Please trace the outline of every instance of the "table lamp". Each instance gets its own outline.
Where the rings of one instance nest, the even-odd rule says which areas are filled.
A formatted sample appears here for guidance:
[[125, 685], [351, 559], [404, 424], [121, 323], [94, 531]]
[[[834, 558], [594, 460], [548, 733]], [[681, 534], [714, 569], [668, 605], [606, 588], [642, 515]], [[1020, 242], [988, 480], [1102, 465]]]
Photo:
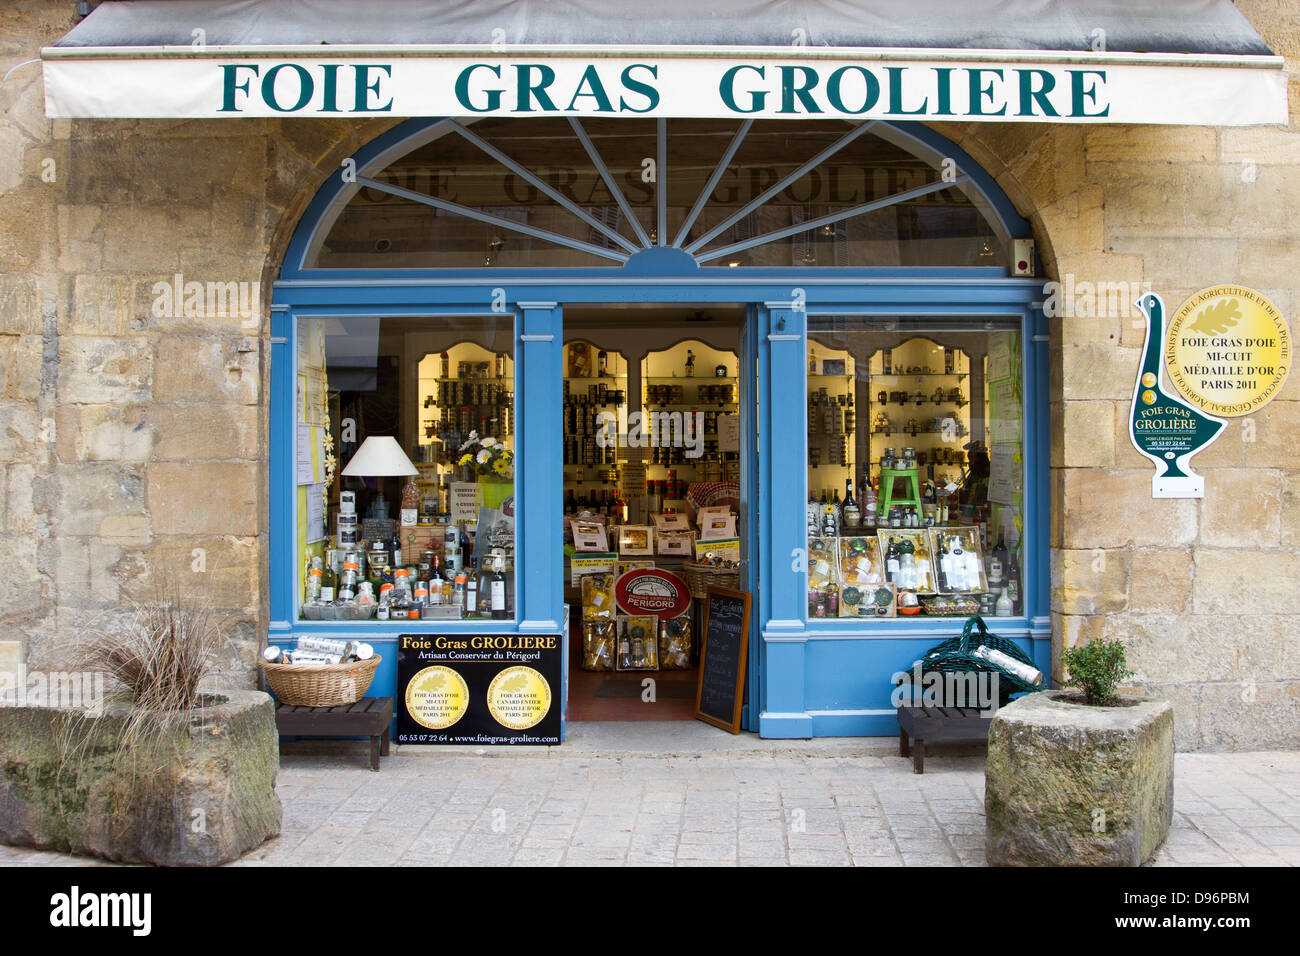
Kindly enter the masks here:
[[[391, 436], [368, 436], [340, 474], [346, 476], [367, 477], [414, 476], [420, 473], [403, 451], [395, 438]], [[415, 524], [415, 509], [418, 505], [419, 487], [411, 480], [402, 489], [402, 524], [407, 524], [407, 500], [418, 503], [410, 507], [412, 511], [410, 524]], [[381, 489], [380, 498], [384, 500]]]

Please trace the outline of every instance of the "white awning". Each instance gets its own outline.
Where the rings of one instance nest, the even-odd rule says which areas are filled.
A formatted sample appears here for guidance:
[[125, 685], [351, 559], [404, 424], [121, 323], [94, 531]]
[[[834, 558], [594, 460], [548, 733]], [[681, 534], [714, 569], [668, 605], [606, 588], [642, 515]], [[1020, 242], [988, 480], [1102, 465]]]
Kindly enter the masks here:
[[1007, 122], [1162, 124], [1219, 126], [1288, 124], [1285, 62], [1273, 54], [1229, 0], [1166, 0], [1149, 8], [1126, 0], [830, 0], [658, 0], [649, 6], [580, 0], [116, 0], [101, 5], [55, 46], [42, 50], [48, 117], [211, 118], [250, 116], [608, 116], [826, 118]]

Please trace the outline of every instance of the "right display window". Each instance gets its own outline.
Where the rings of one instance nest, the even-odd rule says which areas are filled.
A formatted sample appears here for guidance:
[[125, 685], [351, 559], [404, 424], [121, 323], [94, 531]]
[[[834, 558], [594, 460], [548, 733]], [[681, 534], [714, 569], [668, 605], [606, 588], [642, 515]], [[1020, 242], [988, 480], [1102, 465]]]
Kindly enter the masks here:
[[808, 410], [808, 618], [1018, 616], [1023, 614], [1023, 388], [1020, 326], [1017, 320], [886, 319], [809, 316], [807, 356]]

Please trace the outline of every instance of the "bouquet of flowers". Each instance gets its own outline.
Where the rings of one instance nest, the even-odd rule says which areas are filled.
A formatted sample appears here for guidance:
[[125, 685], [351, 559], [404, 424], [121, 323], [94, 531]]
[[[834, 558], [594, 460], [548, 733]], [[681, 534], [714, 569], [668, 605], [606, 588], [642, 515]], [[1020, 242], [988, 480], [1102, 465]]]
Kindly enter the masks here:
[[493, 437], [479, 437], [477, 431], [471, 431], [467, 441], [459, 447], [460, 457], [457, 464], [461, 466], [472, 466], [479, 476], [509, 480], [513, 479], [513, 452]]

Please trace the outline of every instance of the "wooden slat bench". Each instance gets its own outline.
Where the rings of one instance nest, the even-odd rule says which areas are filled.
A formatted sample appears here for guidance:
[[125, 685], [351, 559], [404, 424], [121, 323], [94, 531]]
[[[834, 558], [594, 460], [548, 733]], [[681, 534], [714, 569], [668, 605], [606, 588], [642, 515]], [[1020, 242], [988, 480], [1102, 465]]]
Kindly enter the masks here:
[[898, 710], [899, 734], [899, 752], [902, 757], [912, 756], [914, 773], [924, 773], [925, 743], [987, 740], [991, 719], [978, 709], [949, 707], [900, 706]]
[[380, 755], [388, 756], [390, 749], [390, 728], [394, 712], [393, 698], [389, 697], [365, 697], [353, 704], [330, 707], [295, 706], [279, 703], [276, 708], [276, 725], [281, 736], [350, 737], [366, 736], [370, 738], [370, 760], [372, 772], [380, 770]]

